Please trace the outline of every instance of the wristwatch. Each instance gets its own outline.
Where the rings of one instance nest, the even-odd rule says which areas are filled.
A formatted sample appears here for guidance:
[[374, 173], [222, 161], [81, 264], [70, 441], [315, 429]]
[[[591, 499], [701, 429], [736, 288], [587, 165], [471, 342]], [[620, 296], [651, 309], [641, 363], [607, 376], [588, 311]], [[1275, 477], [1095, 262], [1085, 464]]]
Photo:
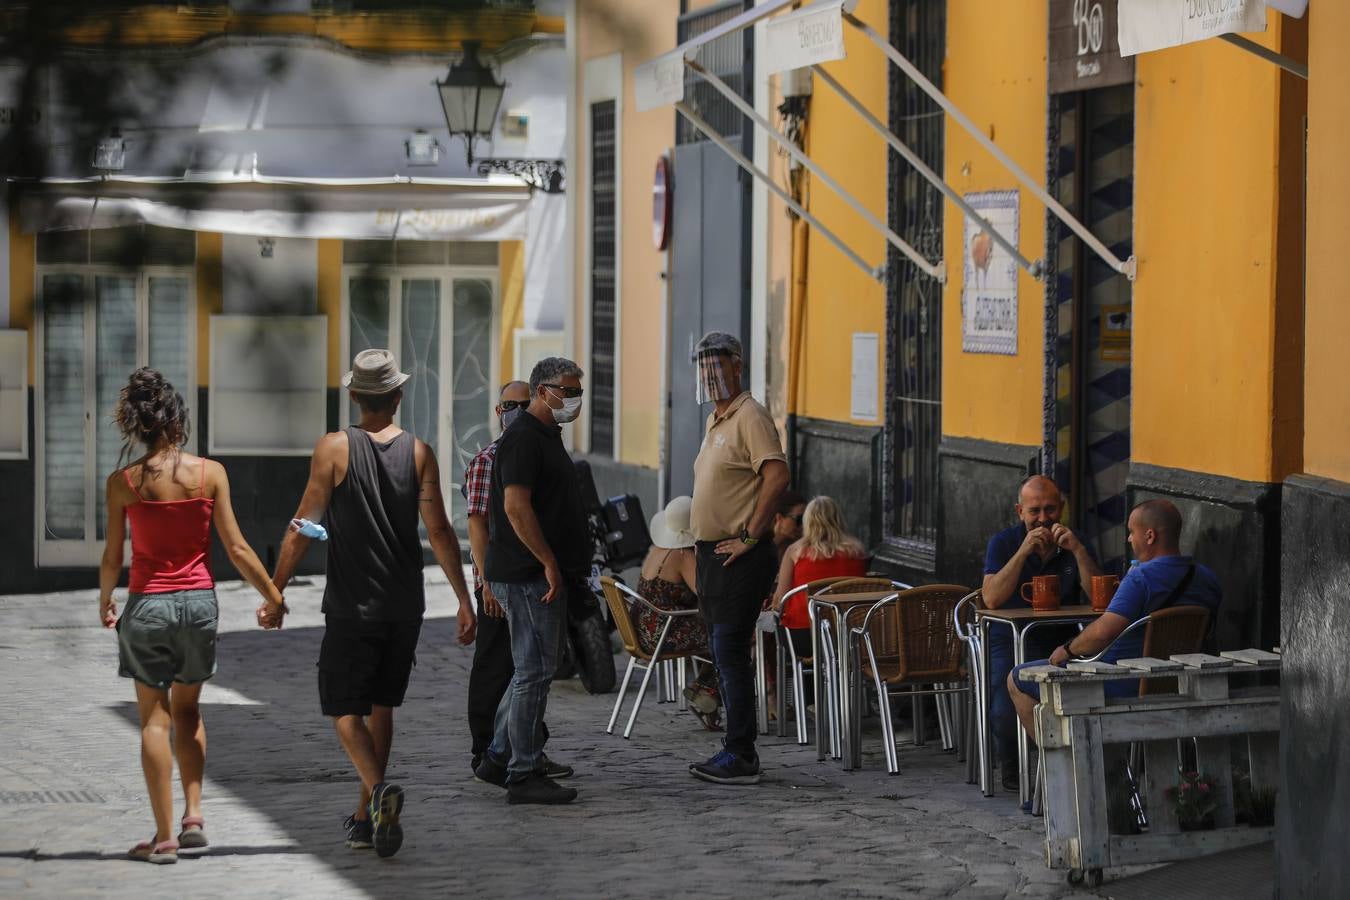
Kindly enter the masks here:
[[753, 547], [759, 542], [759, 538], [754, 538], [749, 535], [748, 530], [743, 528], [739, 538], [742, 543], [748, 546]]

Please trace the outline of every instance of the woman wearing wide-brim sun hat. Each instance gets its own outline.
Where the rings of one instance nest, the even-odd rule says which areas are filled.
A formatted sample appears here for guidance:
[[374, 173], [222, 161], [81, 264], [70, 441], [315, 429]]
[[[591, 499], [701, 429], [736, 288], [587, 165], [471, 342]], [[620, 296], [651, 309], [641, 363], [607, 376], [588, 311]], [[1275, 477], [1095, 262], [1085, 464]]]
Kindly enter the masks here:
[[[642, 565], [637, 591], [657, 608], [672, 610], [698, 609], [698, 600], [695, 590], [695, 540], [690, 529], [691, 497], [681, 496], [673, 499], [652, 517], [649, 528], [653, 544]], [[721, 730], [716, 670], [709, 663], [700, 663], [696, 681], [684, 691], [694, 713], [709, 730]], [[710, 658], [707, 629], [701, 617], [676, 618], [671, 624], [663, 649]], [[656, 612], [640, 607], [634, 620], [640, 645], [645, 652], [652, 653], [664, 621]]]

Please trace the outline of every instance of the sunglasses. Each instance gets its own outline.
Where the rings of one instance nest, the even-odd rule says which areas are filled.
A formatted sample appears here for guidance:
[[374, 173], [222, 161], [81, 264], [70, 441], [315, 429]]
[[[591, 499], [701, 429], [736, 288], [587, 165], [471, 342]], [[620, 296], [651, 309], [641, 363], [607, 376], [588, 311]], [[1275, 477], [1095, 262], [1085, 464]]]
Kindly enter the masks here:
[[804, 514], [799, 514], [797, 515], [787, 515], [783, 517], [795, 522], [799, 526], [803, 524], [804, 518]]
[[585, 389], [578, 387], [567, 387], [560, 384], [545, 383], [541, 383], [541, 386], [559, 391], [564, 398], [570, 399], [582, 397]]
[[502, 400], [499, 405], [503, 413], [517, 409], [526, 409], [529, 405], [530, 401], [509, 400]]

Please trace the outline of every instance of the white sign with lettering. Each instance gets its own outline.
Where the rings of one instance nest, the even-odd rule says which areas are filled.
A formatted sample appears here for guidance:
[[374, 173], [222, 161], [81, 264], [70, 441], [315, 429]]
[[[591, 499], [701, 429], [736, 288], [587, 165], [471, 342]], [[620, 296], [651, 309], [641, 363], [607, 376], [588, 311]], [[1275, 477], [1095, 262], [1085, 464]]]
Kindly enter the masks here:
[[851, 408], [851, 418], [875, 422], [879, 417], [879, 335], [874, 332], [869, 333], [859, 332], [852, 335]]
[[684, 99], [685, 71], [683, 51], [676, 50], [636, 67], [634, 75], [635, 104], [638, 111], [642, 112], [674, 104]]
[[778, 72], [841, 59], [845, 56], [844, 29], [841, 13], [845, 0], [831, 0], [831, 2], [819, 3], [769, 21], [765, 30], [765, 58], [769, 72]]
[[[1019, 267], [1016, 261], [997, 244], [977, 220], [967, 216], [964, 221], [963, 278], [961, 299], [962, 321], [962, 351], [969, 353], [1017, 355], [1018, 302]], [[967, 194], [965, 200], [1000, 233], [1016, 240], [1019, 224], [1019, 193], [1015, 190]]]
[[1199, 41], [1229, 33], [1262, 32], [1266, 30], [1266, 0], [1122, 0], [1119, 7], [1119, 40], [1121, 56], [1127, 56]]

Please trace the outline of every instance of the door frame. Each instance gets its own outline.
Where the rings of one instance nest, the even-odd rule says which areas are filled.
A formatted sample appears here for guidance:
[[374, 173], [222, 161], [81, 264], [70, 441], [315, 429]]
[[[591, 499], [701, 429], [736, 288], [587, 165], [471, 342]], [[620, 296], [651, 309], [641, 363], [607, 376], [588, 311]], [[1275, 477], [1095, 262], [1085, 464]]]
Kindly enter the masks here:
[[[133, 270], [107, 265], [74, 263], [37, 265], [34, 269], [34, 488], [34, 558], [36, 568], [97, 566], [104, 541], [97, 538], [97, 499], [91, 492], [85, 499], [85, 537], [81, 539], [46, 539], [45, 498], [46, 419], [45, 412], [45, 277], [52, 275], [80, 276], [83, 280], [85, 418], [82, 431], [86, 488], [95, 492], [104, 489], [104, 479], [99, 476], [93, 444], [94, 417], [101, 414], [96, 408], [97, 364], [95, 279], [101, 276], [136, 277], [136, 366], [149, 365], [149, 280], [154, 277], [182, 278], [187, 281], [189, 318], [187, 333], [187, 386], [177, 386], [192, 410], [197, 408], [197, 321], [199, 316], [195, 267], [141, 266]], [[198, 428], [191, 427], [185, 449], [196, 454]], [[130, 558], [129, 534], [124, 549], [124, 561]], [[190, 424], [198, 425], [201, 416], [193, 415]]]
[[[340, 371], [345, 371], [350, 364], [350, 280], [355, 277], [388, 278], [391, 282], [389, 300], [390, 350], [401, 364], [401, 333], [392, 325], [401, 321], [402, 292], [397, 283], [406, 280], [438, 280], [440, 284], [441, 312], [438, 362], [443, 388], [452, 385], [451, 353], [453, 338], [453, 291], [456, 280], [471, 279], [488, 281], [492, 292], [490, 336], [491, 343], [489, 389], [500, 385], [502, 316], [499, 267], [488, 265], [412, 265], [347, 263], [342, 266], [340, 300]], [[462, 474], [454, 472], [454, 466], [445, 463], [450, 457], [446, 451], [453, 446], [453, 409], [443, 392], [438, 400], [437, 433], [438, 459], [443, 497], [450, 498], [459, 487]], [[350, 403], [339, 385], [338, 412], [338, 428], [344, 429], [351, 424]], [[489, 393], [488, 418], [495, 434], [496, 428], [491, 411], [495, 407], [496, 397]], [[394, 421], [401, 426], [401, 409]], [[447, 510], [453, 510], [452, 500], [447, 500]]]

